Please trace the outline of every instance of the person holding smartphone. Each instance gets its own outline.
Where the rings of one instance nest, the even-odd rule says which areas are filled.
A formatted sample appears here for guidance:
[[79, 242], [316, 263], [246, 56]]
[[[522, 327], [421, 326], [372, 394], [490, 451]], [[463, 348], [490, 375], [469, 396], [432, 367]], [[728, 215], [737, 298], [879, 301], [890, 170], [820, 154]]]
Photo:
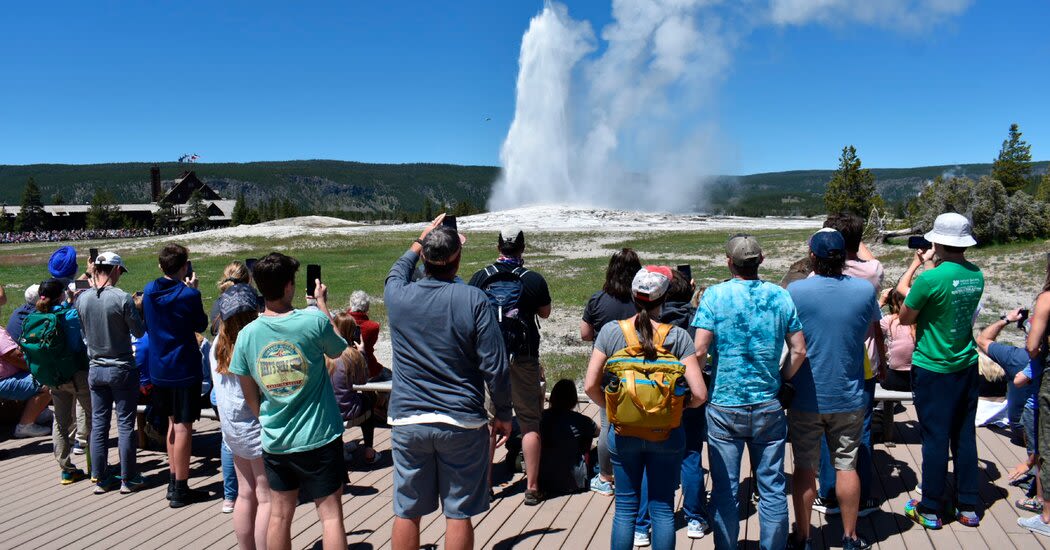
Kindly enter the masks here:
[[150, 338], [149, 370], [154, 389], [152, 398], [157, 411], [169, 419], [167, 442], [169, 466], [168, 500], [172, 509], [207, 499], [207, 492], [190, 489], [188, 483], [193, 421], [200, 419], [200, 399], [203, 381], [202, 356], [196, 334], [205, 331], [208, 326], [208, 318], [204, 310], [196, 276], [190, 272], [189, 251], [179, 244], [170, 244], [161, 249], [158, 260], [163, 276], [146, 285], [143, 294], [143, 311]]

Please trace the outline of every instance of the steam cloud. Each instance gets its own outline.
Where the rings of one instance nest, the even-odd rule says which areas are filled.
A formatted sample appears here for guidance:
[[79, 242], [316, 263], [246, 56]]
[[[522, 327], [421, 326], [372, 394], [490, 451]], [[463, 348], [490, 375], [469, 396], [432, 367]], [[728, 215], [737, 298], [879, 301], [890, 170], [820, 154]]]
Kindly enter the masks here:
[[927, 23], [962, 13], [973, 0], [770, 0], [766, 2], [723, 2], [719, 0], [612, 0], [613, 22], [603, 29], [599, 40], [588, 22], [574, 20], [563, 5], [549, 0], [540, 14], [534, 17], [521, 42], [515, 117], [501, 149], [502, 176], [495, 186], [489, 207], [496, 210], [541, 203], [648, 210], [692, 210], [706, 180], [719, 169], [719, 135], [714, 115], [717, 88], [728, 71], [734, 46], [758, 24], [801, 25], [814, 21], [831, 24], [853, 22], [914, 30]]

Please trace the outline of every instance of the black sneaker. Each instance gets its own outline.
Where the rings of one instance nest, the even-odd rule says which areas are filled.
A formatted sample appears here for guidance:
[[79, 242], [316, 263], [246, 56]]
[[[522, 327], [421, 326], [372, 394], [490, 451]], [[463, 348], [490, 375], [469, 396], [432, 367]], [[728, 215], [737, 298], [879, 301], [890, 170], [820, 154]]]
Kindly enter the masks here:
[[872, 544], [857, 534], [856, 538], [843, 537], [842, 542], [843, 550], [867, 550], [871, 548]]
[[880, 510], [880, 504], [876, 499], [872, 498], [862, 500], [859, 505], [858, 517], [866, 517], [871, 514]]
[[836, 497], [830, 497], [824, 498], [819, 496], [814, 499], [812, 509], [820, 513], [827, 515], [836, 515], [840, 514], [840, 508]]
[[189, 488], [185, 482], [177, 482], [171, 499], [169, 502], [169, 508], [180, 508], [195, 503], [207, 501], [210, 495], [207, 492]]

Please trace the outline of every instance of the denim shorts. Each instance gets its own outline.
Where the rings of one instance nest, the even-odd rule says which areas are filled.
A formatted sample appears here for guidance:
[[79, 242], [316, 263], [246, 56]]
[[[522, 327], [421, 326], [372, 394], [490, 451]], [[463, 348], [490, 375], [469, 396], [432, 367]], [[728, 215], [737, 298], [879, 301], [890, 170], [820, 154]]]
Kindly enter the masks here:
[[445, 517], [452, 519], [466, 519], [485, 512], [489, 507], [488, 475], [489, 461], [489, 433], [487, 425], [474, 429], [462, 428], [446, 424], [413, 424], [392, 426], [391, 441], [394, 472], [394, 512], [396, 516], [410, 519], [422, 517], [437, 510], [439, 498]]
[[17, 401], [24, 401], [29, 399], [41, 392], [42, 386], [36, 382], [28, 371], [24, 372], [20, 372], [8, 378], [0, 379], [0, 398]]

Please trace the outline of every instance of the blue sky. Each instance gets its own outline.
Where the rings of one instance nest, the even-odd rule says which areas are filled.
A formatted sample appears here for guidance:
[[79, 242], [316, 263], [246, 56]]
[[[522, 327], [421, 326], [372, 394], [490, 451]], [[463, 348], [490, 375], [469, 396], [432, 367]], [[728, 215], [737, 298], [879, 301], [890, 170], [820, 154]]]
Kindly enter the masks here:
[[[75, 163], [173, 160], [183, 153], [199, 153], [203, 162], [324, 158], [373, 162], [436, 162], [498, 165], [500, 146], [513, 117], [520, 37], [543, 2], [467, 0], [441, 3], [421, 0], [398, 2], [91, 2], [11, 3], [0, 18], [0, 164]], [[1049, 3], [1041, 0], [1020, 0], [1003, 3], [985, 1], [973, 4], [963, 14], [920, 30], [904, 32], [854, 24], [836, 26], [760, 27], [740, 41], [714, 102], [723, 154], [721, 173], [741, 173], [834, 167], [841, 146], [854, 143], [868, 167], [894, 167], [991, 161], [1012, 122], [1020, 123], [1036, 159], [1050, 159], [1050, 75]], [[568, 1], [570, 13], [599, 29], [611, 20], [608, 1]]]

